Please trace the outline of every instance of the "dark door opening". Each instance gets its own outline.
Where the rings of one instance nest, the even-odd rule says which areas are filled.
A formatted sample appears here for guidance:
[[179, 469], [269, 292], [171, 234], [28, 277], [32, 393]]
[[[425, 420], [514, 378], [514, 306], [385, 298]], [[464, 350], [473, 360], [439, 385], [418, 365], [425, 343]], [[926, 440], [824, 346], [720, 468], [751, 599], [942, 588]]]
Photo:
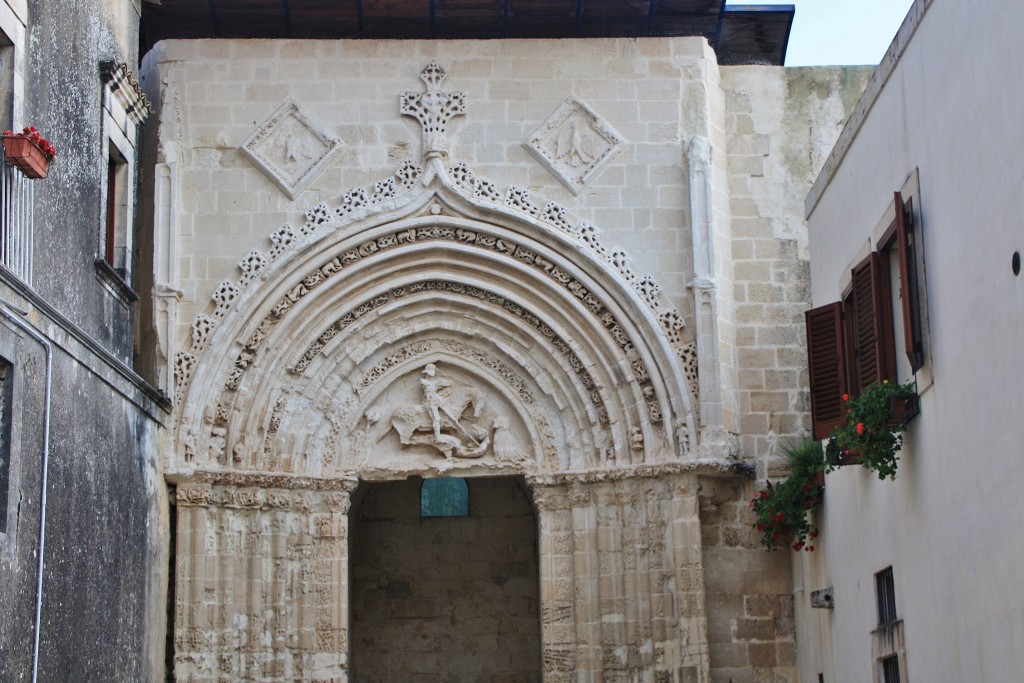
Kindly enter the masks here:
[[353, 498], [350, 526], [351, 589], [350, 670], [354, 683], [438, 682], [465, 683], [538, 683], [541, 676], [537, 523], [526, 488], [521, 477], [468, 478], [469, 515], [421, 516], [421, 479], [415, 478], [399, 482], [361, 483]]

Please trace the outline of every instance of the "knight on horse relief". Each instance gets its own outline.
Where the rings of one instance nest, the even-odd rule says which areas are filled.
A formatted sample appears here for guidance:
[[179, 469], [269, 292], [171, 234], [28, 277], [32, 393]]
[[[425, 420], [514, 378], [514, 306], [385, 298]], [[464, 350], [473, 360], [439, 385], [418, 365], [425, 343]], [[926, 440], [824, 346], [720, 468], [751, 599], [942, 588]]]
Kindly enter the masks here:
[[496, 421], [489, 428], [474, 423], [488, 405], [483, 392], [475, 388], [455, 386], [452, 381], [438, 376], [436, 366], [431, 362], [425, 366], [419, 382], [423, 392], [423, 402], [418, 405], [409, 405], [396, 408], [391, 415], [390, 424], [397, 434], [402, 445], [427, 445], [440, 451], [446, 459], [456, 458], [473, 459], [482, 457], [487, 453], [492, 441], [491, 432], [497, 428], [499, 432], [505, 428]]

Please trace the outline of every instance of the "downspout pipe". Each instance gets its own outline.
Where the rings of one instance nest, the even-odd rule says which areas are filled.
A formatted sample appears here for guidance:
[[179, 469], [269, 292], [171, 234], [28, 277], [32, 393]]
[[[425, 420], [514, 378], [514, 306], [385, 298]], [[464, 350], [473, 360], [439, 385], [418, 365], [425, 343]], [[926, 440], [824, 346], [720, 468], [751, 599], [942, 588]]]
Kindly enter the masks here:
[[46, 356], [44, 427], [39, 538], [38, 545], [38, 565], [34, 627], [32, 678], [33, 683], [37, 683], [39, 662], [42, 600], [43, 596], [44, 559], [46, 532], [46, 521], [51, 414], [52, 363], [53, 355], [52, 346], [48, 340], [21, 317], [27, 314], [4, 301], [0, 303], [0, 314], [38, 342], [44, 347]]

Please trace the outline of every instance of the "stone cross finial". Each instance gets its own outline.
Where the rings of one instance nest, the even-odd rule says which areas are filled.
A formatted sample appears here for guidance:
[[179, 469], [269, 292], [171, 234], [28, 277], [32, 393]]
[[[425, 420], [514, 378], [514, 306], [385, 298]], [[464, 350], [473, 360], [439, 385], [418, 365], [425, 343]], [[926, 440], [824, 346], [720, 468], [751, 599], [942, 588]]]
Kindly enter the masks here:
[[447, 155], [448, 139], [447, 123], [454, 117], [466, 113], [466, 97], [464, 92], [443, 92], [438, 89], [447, 75], [442, 67], [432, 62], [426, 66], [419, 76], [426, 85], [426, 93], [404, 92], [401, 97], [401, 114], [413, 117], [419, 121], [423, 129], [423, 154], [426, 159], [436, 158]]

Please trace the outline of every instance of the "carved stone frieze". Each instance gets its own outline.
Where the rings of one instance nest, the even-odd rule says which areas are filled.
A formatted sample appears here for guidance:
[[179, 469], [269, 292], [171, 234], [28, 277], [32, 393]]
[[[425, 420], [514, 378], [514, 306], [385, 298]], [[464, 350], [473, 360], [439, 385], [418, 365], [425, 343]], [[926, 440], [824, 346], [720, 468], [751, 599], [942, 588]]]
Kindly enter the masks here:
[[254, 472], [219, 470], [197, 470], [186, 472], [168, 472], [167, 480], [177, 485], [177, 500], [179, 504], [190, 504], [189, 501], [196, 500], [196, 504], [212, 500], [210, 492], [213, 486], [258, 489], [278, 489], [296, 492], [339, 492], [343, 494], [353, 491], [359, 482], [354, 475], [322, 478], [275, 474], [264, 472]]
[[320, 121], [306, 112], [294, 101], [288, 100], [281, 105], [246, 139], [241, 148], [242, 153], [277, 186], [293, 199], [308, 185], [341, 147], [341, 141]]
[[674, 475], [690, 475], [714, 477], [728, 476], [754, 479], [755, 471], [752, 465], [738, 460], [709, 459], [653, 464], [644, 464], [597, 468], [593, 468], [586, 471], [574, 471], [528, 474], [526, 478], [528, 483], [537, 490], [542, 490], [546, 487], [556, 487], [574, 484], [609, 482], [640, 479], [655, 479], [668, 478]]
[[524, 145], [552, 175], [565, 185], [574, 194], [578, 194], [606, 167], [625, 145], [625, 140], [582, 101], [574, 97], [569, 97], [536, 129]]

